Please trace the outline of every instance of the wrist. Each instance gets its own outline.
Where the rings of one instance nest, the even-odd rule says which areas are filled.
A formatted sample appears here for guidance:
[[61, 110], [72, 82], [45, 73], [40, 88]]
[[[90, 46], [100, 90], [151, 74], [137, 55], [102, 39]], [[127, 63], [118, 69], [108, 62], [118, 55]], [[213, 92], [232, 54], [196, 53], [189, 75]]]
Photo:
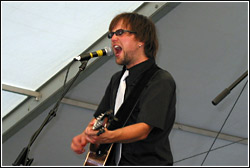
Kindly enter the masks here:
[[121, 141], [122, 133], [122, 129], [117, 129], [113, 131], [110, 132], [112, 132], [111, 135], [113, 143], [120, 143]]

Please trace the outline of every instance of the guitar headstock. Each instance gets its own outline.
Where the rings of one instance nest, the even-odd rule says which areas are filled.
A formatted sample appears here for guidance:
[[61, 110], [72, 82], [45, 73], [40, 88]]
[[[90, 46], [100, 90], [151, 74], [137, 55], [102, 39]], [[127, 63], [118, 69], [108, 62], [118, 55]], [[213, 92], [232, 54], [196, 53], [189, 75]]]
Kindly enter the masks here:
[[113, 111], [114, 110], [108, 110], [110, 111], [106, 111], [105, 113], [102, 113], [97, 117], [95, 122], [92, 128], [94, 130], [99, 130], [99, 132], [97, 134], [98, 136], [103, 133], [104, 133], [104, 129], [107, 128], [111, 121], [116, 120], [117, 122], [117, 118], [114, 116]]
[[104, 113], [101, 113], [96, 119], [96, 120], [92, 128], [93, 130], [97, 130], [101, 128], [103, 126], [104, 118]]

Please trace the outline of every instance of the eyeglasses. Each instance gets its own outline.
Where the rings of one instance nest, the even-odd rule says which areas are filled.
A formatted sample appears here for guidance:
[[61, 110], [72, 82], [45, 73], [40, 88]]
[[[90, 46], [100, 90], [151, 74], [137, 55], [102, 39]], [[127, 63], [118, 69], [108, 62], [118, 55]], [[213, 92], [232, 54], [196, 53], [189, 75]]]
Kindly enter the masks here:
[[136, 35], [137, 32], [126, 30], [120, 29], [114, 32], [109, 32], [108, 34], [108, 38], [111, 39], [112, 38], [115, 33], [116, 35], [117, 36], [121, 36], [124, 32], [135, 33]]

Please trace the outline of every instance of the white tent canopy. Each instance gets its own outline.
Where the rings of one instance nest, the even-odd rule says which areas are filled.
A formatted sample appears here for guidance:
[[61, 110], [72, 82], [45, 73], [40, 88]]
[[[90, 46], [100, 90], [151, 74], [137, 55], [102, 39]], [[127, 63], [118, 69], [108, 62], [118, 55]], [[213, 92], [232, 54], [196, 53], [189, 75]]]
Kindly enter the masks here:
[[[85, 50], [100, 37], [107, 32], [109, 23], [112, 17], [120, 12], [133, 11], [143, 3], [141, 2], [120, 2], [118, 3], [110, 2], [26, 2], [2, 2], [2, 42], [2, 83], [20, 88], [28, 89], [35, 91], [64, 67], [76, 56]], [[3, 111], [2, 115], [3, 117], [27, 97], [3, 91]]]

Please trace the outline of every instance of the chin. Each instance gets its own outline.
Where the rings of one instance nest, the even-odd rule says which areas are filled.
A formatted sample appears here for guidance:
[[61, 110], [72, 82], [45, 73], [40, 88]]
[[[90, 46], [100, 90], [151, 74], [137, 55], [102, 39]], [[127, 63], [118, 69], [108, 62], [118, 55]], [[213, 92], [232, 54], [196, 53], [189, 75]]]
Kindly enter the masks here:
[[119, 65], [123, 65], [123, 62], [120, 60], [116, 58], [116, 63]]

